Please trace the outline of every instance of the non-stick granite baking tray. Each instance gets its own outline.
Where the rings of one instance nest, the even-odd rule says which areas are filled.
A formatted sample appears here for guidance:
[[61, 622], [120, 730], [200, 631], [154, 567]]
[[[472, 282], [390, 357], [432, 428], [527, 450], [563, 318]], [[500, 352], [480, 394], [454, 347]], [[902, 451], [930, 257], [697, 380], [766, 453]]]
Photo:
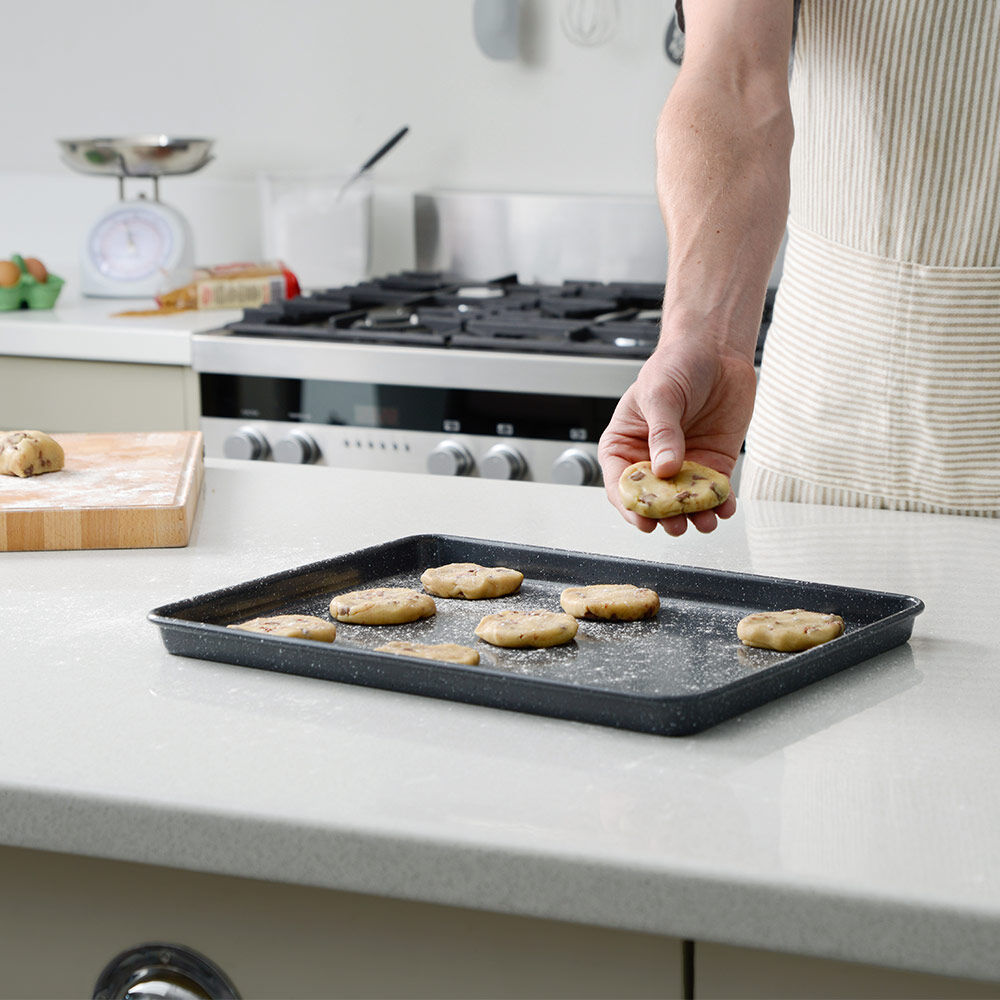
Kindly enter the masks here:
[[[406, 537], [164, 606], [149, 612], [169, 653], [656, 734], [679, 736], [701, 731], [907, 641], [924, 603], [913, 596], [446, 535], [429, 534]], [[276, 637], [225, 628], [230, 624], [265, 615], [297, 613], [329, 618], [329, 602], [335, 594], [378, 586], [406, 586], [419, 590], [422, 570], [455, 561], [507, 566], [525, 573], [518, 593], [491, 600], [436, 599], [437, 614], [407, 625], [377, 626], [338, 624], [334, 643]], [[557, 609], [563, 588], [598, 583], [630, 583], [656, 590], [662, 605], [656, 618], [635, 622], [581, 622], [575, 640], [565, 646], [534, 650], [498, 649], [475, 638], [474, 629], [484, 615], [507, 607]], [[745, 647], [735, 634], [738, 621], [748, 613], [799, 607], [844, 617], [845, 633], [823, 645], [795, 654]], [[466, 644], [479, 649], [480, 665], [467, 666], [376, 652], [375, 647], [393, 639]]]

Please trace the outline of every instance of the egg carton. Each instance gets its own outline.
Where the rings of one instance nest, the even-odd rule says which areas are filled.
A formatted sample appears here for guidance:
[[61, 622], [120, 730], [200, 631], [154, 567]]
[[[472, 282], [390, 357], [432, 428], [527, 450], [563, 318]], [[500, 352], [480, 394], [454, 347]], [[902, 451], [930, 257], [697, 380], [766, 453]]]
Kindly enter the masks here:
[[40, 281], [31, 274], [23, 258], [18, 254], [12, 254], [10, 260], [21, 272], [18, 280], [12, 285], [0, 287], [0, 311], [9, 311], [22, 308], [41, 309], [52, 309], [64, 284], [64, 279], [49, 272], [45, 281]]

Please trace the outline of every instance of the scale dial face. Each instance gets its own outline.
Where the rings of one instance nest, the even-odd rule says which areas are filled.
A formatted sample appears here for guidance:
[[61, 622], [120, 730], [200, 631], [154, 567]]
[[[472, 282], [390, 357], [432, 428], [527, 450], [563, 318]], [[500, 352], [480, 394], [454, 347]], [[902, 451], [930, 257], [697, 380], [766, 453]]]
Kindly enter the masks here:
[[86, 235], [81, 255], [81, 290], [88, 296], [127, 298], [154, 297], [169, 289], [190, 281], [194, 262], [194, 241], [190, 225], [178, 211], [161, 202], [141, 199], [117, 202], [102, 213]]
[[139, 204], [132, 204], [113, 209], [104, 215], [92, 229], [88, 242], [88, 252], [93, 265], [100, 274], [111, 281], [133, 282], [149, 278], [166, 270], [171, 270], [174, 265], [179, 235], [171, 217], [153, 207]]

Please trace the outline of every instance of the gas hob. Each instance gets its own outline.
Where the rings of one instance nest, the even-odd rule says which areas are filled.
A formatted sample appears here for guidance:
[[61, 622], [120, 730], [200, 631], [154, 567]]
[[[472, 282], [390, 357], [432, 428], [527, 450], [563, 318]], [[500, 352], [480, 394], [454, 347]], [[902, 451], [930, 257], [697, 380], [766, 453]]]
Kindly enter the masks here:
[[246, 312], [242, 319], [228, 325], [227, 330], [241, 336], [351, 343], [437, 347], [609, 357], [647, 358], [656, 342], [663, 285], [646, 283], [567, 281], [560, 285], [521, 284], [513, 274], [477, 284], [443, 274], [409, 272], [279, 302]]

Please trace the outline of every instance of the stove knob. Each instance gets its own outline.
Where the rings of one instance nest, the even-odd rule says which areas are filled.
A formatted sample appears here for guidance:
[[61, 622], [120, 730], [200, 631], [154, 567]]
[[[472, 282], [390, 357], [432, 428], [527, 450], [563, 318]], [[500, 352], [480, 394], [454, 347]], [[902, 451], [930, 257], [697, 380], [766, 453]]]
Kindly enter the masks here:
[[474, 462], [473, 457], [465, 447], [453, 441], [444, 441], [435, 447], [427, 457], [427, 468], [430, 473], [437, 475], [460, 476], [469, 474], [472, 470]]
[[320, 450], [314, 439], [307, 433], [293, 429], [288, 435], [282, 438], [274, 446], [274, 458], [279, 462], [293, 464], [310, 464], [316, 461], [320, 456]]
[[223, 449], [225, 458], [248, 460], [259, 460], [267, 458], [270, 450], [266, 438], [258, 431], [251, 427], [243, 427], [225, 439]]
[[523, 478], [527, 468], [524, 458], [518, 451], [507, 445], [494, 445], [484, 456], [480, 463], [480, 470], [483, 477], [494, 479], [506, 479], [511, 480]]
[[597, 462], [591, 455], [579, 449], [568, 449], [561, 454], [553, 464], [552, 471], [553, 481], [560, 484], [585, 486], [595, 484], [599, 479], [600, 470]]

